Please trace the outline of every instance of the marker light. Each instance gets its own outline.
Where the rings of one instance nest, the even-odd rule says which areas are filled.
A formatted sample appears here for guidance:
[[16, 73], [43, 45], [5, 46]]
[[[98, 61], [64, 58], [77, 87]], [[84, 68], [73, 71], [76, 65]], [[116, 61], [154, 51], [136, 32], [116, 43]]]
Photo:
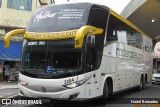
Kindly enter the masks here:
[[155, 19], [151, 19], [153, 20], [150, 22], [154, 23], [155, 21]]

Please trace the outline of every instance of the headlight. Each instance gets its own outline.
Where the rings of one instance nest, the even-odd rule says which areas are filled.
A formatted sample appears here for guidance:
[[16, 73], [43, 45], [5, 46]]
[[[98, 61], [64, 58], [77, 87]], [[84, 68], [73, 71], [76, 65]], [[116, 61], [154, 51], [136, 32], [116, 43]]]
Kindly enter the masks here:
[[93, 76], [91, 75], [85, 78], [85, 79], [74, 82], [69, 84], [63, 85], [63, 87], [70, 89], [77, 87], [83, 84], [87, 81]]
[[77, 87], [85, 83], [86, 81], [85, 80], [81, 80], [70, 84], [64, 85], [62, 86], [69, 89], [71, 89]]
[[71, 83], [71, 84], [64, 86], [67, 88], [73, 88], [77, 87], [77, 83]]
[[28, 84], [28, 83], [24, 81], [20, 80], [18, 82], [23, 86], [29, 85]]

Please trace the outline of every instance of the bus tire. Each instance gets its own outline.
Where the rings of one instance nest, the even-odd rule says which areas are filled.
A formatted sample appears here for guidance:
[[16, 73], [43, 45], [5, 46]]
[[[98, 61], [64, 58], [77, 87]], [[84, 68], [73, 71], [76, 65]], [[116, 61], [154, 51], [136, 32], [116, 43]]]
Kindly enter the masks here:
[[155, 83], [156, 82], [152, 82], [153, 86]]
[[109, 96], [109, 91], [108, 90], [109, 88], [106, 80], [104, 85], [102, 98], [101, 100], [102, 104], [106, 104], [108, 96]]
[[140, 80], [140, 84], [138, 88], [139, 91], [142, 91], [144, 89], [143, 85], [144, 87], [143, 83], [144, 85], [144, 80], [142, 76], [141, 76]]
[[143, 87], [141, 88], [145, 89], [146, 87], [146, 78], [144, 76], [142, 83]]

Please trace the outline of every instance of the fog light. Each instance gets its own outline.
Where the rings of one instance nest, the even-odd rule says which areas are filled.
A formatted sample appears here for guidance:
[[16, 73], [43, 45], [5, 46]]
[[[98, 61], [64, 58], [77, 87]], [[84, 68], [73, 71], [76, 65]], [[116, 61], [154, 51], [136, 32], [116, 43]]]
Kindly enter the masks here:
[[24, 86], [28, 85], [28, 83], [24, 81], [20, 80], [19, 81], [19, 85], [20, 83], [23, 87]]
[[70, 95], [69, 99], [72, 100], [70, 99], [74, 99], [78, 97], [79, 93], [74, 93], [76, 94]]

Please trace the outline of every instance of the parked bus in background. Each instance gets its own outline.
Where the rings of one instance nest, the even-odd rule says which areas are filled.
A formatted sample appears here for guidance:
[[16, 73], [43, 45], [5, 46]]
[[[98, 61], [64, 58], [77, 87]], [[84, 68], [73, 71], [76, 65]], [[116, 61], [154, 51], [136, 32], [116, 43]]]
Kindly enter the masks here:
[[108, 96], [126, 89], [137, 87], [141, 90], [145, 89], [146, 83], [151, 82], [152, 74], [152, 67], [153, 63], [152, 59], [152, 40], [134, 25], [122, 17], [106, 6], [88, 3], [68, 3], [70, 4], [49, 5], [38, 8], [32, 15], [29, 23], [26, 29], [19, 29], [8, 32], [4, 38], [5, 44], [5, 48], [9, 46], [11, 35], [24, 33], [23, 48], [21, 60], [21, 67], [19, 75], [19, 92], [20, 96], [39, 98], [43, 97], [47, 98], [71, 100], [87, 99], [99, 97], [106, 99]]

